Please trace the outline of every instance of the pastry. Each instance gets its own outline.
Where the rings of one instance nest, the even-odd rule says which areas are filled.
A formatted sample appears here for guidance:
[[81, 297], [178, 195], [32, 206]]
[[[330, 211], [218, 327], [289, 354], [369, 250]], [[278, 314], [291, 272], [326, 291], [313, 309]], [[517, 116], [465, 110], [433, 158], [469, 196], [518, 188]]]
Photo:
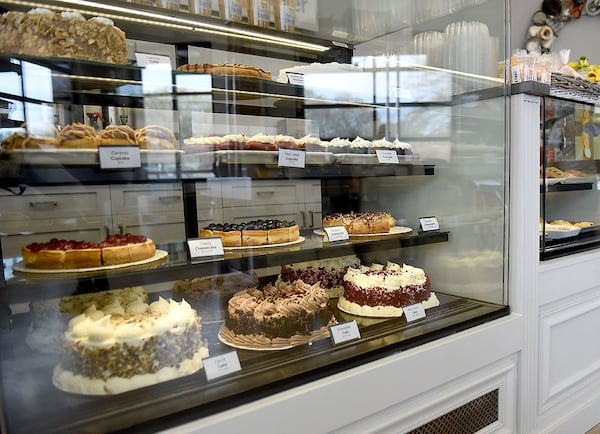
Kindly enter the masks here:
[[151, 125], [138, 130], [136, 130], [136, 138], [141, 150], [142, 149], [166, 149], [168, 150], [176, 148], [176, 138], [170, 129], [161, 126]]
[[300, 234], [298, 225], [294, 222], [274, 220], [264, 220], [261, 219], [237, 224], [224, 223], [226, 224], [218, 224], [212, 223], [206, 227], [200, 228], [200, 237], [220, 237], [224, 247], [257, 246], [286, 243], [295, 241], [299, 239]]
[[111, 19], [96, 17], [87, 20], [77, 12], [68, 12], [56, 13], [44, 8], [37, 8], [24, 13], [12, 11], [0, 16], [0, 29], [2, 29], [2, 38], [0, 38], [0, 52], [34, 56], [55, 57], [62, 57], [112, 63], [127, 64], [127, 47], [125, 33], [113, 25]]
[[79, 148], [92, 149], [98, 147], [98, 141], [95, 129], [90, 126], [78, 122], [66, 126], [60, 131], [59, 135], [60, 147], [73, 148]]
[[136, 145], [137, 143], [135, 132], [133, 129], [126, 125], [109, 125], [98, 133], [98, 145]]

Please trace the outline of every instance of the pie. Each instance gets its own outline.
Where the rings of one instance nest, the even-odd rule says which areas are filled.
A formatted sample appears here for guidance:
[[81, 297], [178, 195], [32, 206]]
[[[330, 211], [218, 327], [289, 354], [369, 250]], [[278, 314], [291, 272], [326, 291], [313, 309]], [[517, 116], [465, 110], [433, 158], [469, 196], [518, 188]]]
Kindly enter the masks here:
[[31, 243], [22, 248], [23, 263], [28, 267], [38, 269], [71, 269], [94, 268], [109, 265], [125, 264], [146, 259], [153, 257], [156, 251], [156, 247], [151, 239], [141, 235], [125, 234], [108, 235], [101, 243], [81, 241], [54, 239], [44, 243]]
[[204, 238], [209, 237], [220, 237], [224, 247], [234, 247], [259, 246], [286, 243], [298, 240], [300, 235], [298, 226], [294, 221], [264, 220], [261, 219], [237, 224], [233, 223], [217, 224], [213, 223], [200, 229], [200, 237]]

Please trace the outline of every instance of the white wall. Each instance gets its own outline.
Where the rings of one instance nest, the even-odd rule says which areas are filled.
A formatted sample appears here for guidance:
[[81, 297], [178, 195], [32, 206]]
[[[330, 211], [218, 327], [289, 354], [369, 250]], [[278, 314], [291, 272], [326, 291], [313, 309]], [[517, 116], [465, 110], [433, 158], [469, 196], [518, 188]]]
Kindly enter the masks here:
[[[600, 45], [597, 43], [600, 36], [600, 15], [593, 17], [587, 16], [583, 16], [578, 20], [574, 20], [567, 24], [560, 32], [557, 39], [552, 48], [555, 51], [566, 48], [571, 48], [571, 60], [575, 60], [582, 55], [586, 55], [592, 64], [600, 64]], [[525, 44], [525, 35], [531, 23], [531, 17], [536, 11], [541, 9], [542, 0], [512, 0], [510, 5], [511, 9], [511, 48], [522, 48]]]

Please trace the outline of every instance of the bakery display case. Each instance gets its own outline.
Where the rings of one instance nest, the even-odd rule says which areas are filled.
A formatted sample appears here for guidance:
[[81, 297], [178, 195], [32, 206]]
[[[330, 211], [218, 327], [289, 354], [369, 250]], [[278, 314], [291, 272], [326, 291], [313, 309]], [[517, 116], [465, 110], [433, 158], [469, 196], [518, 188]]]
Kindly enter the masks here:
[[[289, 16], [293, 2], [274, 2], [269, 20], [239, 2], [218, 2], [200, 14], [200, 2], [90, 2], [85, 6], [51, 0], [30, 12], [31, 2], [1, 1], [7, 11], [0, 24], [5, 33], [0, 60], [0, 130], [2, 134], [0, 211], [3, 270], [0, 292], [0, 425], [5, 432], [154, 431], [217, 413], [509, 315], [506, 275], [507, 155], [507, 88], [495, 69], [505, 54], [505, 2], [465, 0], [429, 9], [414, 1], [373, 5], [369, 2], [308, 2]], [[118, 42], [108, 48], [99, 26]]]
[[544, 260], [597, 248], [600, 244], [598, 237], [598, 207], [596, 195], [598, 176], [597, 160], [600, 156], [600, 121], [596, 105], [575, 100], [548, 96], [542, 98], [540, 160], [540, 172], [540, 258]]

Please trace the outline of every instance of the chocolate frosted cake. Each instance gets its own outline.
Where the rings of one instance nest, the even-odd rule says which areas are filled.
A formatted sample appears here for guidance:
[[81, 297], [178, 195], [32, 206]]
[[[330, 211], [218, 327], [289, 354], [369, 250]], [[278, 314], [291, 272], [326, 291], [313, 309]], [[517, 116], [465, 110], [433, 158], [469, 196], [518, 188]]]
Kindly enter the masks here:
[[219, 334], [224, 342], [233, 346], [254, 349], [276, 349], [305, 344], [329, 336], [328, 326], [336, 322], [328, 306], [328, 297], [325, 291], [318, 284], [310, 285], [298, 280], [291, 283], [279, 282], [275, 285], [269, 284], [261, 290], [255, 288], [242, 291], [234, 295], [229, 301], [224, 324]]
[[64, 349], [60, 364], [54, 369], [53, 384], [63, 391], [91, 395], [115, 394], [192, 374], [202, 368], [202, 358], [208, 357], [208, 349], [201, 336], [201, 327], [198, 315], [187, 302], [167, 301], [161, 298], [150, 305], [141, 302], [128, 305], [126, 309], [113, 306], [110, 313], [92, 307], [71, 320], [65, 335]]
[[384, 266], [380, 264], [374, 264], [369, 267], [349, 268], [343, 280], [344, 290], [338, 301], [338, 307], [343, 311], [357, 315], [389, 317], [394, 316], [401, 316], [403, 312], [402, 307], [422, 302], [425, 309], [439, 305], [437, 298], [430, 290], [431, 286], [429, 278], [422, 269], [405, 264], [401, 265], [389, 262]]
[[343, 291], [343, 278], [349, 267], [360, 267], [360, 260], [354, 255], [342, 257], [282, 265], [280, 275], [280, 280], [289, 283], [299, 280], [311, 285], [318, 283], [327, 293], [332, 298], [338, 297]]

